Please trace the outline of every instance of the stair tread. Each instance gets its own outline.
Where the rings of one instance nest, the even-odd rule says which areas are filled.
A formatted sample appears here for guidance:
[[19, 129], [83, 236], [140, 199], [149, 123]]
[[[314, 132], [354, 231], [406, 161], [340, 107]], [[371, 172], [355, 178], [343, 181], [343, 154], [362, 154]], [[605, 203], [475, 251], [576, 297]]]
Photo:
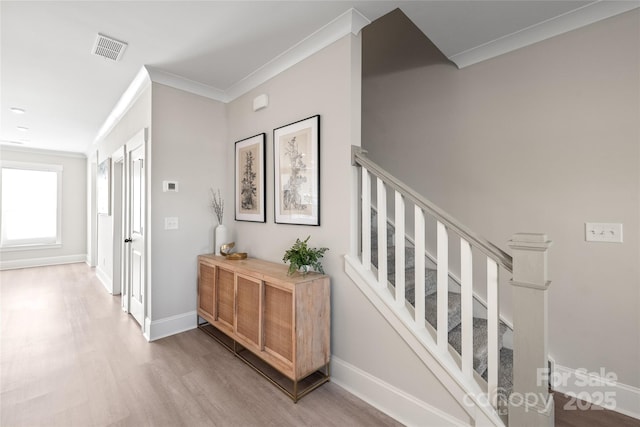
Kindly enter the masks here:
[[[488, 338], [488, 329], [486, 319], [477, 318], [473, 317], [473, 354], [474, 368], [478, 373], [483, 374], [487, 368]], [[449, 342], [460, 355], [461, 353], [462, 324], [459, 324], [449, 332]], [[501, 321], [499, 325], [498, 341], [498, 345], [501, 350], [503, 341], [503, 335], [508, 328]]]
[[[415, 269], [412, 267], [406, 269], [405, 274], [405, 287], [408, 301], [414, 306], [415, 300], [414, 292], [415, 286]], [[431, 295], [437, 291], [437, 271], [433, 269], [427, 268], [425, 270], [425, 296]]]
[[[474, 368], [486, 381], [488, 373], [487, 366], [488, 340], [486, 319], [477, 318], [473, 317], [473, 360]], [[512, 390], [513, 351], [503, 347], [503, 336], [508, 327], [501, 321], [499, 325], [498, 343], [500, 351], [498, 382], [501, 394], [506, 399]], [[448, 292], [448, 334], [449, 342], [457, 352], [461, 354], [461, 314], [460, 293]], [[429, 268], [425, 268], [425, 318], [433, 327], [437, 329], [437, 270]], [[405, 299], [415, 307], [415, 248], [409, 240], [405, 238]], [[393, 285], [395, 281], [395, 227], [387, 222], [387, 269], [389, 282]], [[377, 268], [377, 213], [372, 210], [371, 221], [371, 261]], [[430, 261], [426, 260], [429, 266]]]
[[[503, 347], [500, 351], [500, 359], [498, 373], [498, 383], [499, 391], [505, 398], [509, 396], [513, 389], [513, 378], [512, 374], [513, 370], [513, 350]], [[482, 374], [482, 378], [486, 381], [488, 378], [488, 369]]]
[[[460, 324], [461, 307], [460, 298], [460, 294], [452, 292], [448, 292], [448, 330], [450, 331]], [[425, 297], [425, 307], [426, 319], [433, 327], [437, 329], [437, 292], [436, 292]]]

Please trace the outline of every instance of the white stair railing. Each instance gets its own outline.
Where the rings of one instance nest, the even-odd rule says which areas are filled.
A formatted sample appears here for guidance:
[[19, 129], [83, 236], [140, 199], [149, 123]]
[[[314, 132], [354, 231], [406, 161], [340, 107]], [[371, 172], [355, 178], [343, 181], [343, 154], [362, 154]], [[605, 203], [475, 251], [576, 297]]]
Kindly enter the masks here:
[[[515, 234], [509, 245], [514, 251], [514, 258], [487, 240], [473, 232], [428, 200], [404, 184], [366, 157], [365, 151], [358, 147], [352, 147], [352, 165], [361, 169], [357, 185], [359, 189], [361, 227], [355, 231], [360, 242], [360, 252], [352, 255], [350, 259], [358, 259], [364, 272], [372, 270], [371, 225], [372, 207], [377, 210], [377, 274], [370, 284], [380, 292], [388, 290], [387, 253], [387, 190], [393, 191], [395, 231], [395, 289], [389, 297], [394, 309], [400, 318], [406, 315], [405, 292], [405, 203], [414, 204], [413, 221], [415, 256], [415, 298], [412, 329], [448, 368], [456, 365], [460, 371], [451, 374], [468, 386], [470, 391], [485, 390], [495, 411], [499, 410], [498, 391], [498, 372], [500, 360], [500, 330], [499, 279], [501, 274], [511, 274], [515, 307], [513, 315], [514, 333], [514, 392], [524, 399], [509, 399], [509, 420], [512, 425], [553, 425], [553, 401], [549, 398], [546, 386], [538, 383], [540, 369], [547, 368], [547, 355], [546, 290], [549, 283], [546, 278], [546, 251], [550, 244], [543, 234]], [[474, 273], [474, 254], [481, 257], [486, 264], [486, 281], [488, 368], [486, 384], [474, 371], [473, 337]], [[451, 357], [448, 328], [448, 294], [450, 270], [449, 255], [449, 241], [451, 237], [459, 239], [461, 288], [461, 346], [460, 365], [449, 363]], [[425, 284], [426, 218], [436, 222], [437, 300], [437, 324], [435, 339], [422, 332], [427, 326], [425, 319]], [[375, 178], [375, 201], [372, 202], [372, 186]], [[535, 403], [526, 398], [536, 393]], [[532, 352], [531, 341], [537, 347]]]

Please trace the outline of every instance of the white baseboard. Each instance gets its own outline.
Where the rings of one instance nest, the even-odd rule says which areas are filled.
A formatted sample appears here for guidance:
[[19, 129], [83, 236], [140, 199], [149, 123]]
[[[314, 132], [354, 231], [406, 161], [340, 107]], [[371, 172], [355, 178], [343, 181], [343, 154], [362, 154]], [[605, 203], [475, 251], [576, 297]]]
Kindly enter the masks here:
[[189, 312], [157, 320], [145, 319], [145, 336], [149, 342], [193, 329], [197, 328], [197, 312], [194, 311]]
[[466, 426], [466, 423], [417, 398], [354, 366], [332, 355], [331, 362], [331, 381], [398, 421], [407, 426], [429, 425], [446, 426]]
[[76, 255], [71, 255], [51, 257], [22, 259], [18, 260], [0, 261], [0, 270], [5, 270], [25, 268], [46, 266], [86, 262], [86, 254], [78, 254]]
[[91, 258], [89, 254], [88, 253], [85, 257], [85, 263], [90, 267], [95, 267], [97, 266], [93, 264]]
[[[615, 379], [607, 378], [610, 374], [606, 372], [588, 372], [559, 365], [555, 362], [552, 373], [552, 386], [554, 390], [603, 407], [640, 420], [640, 388], [627, 385], [619, 382]], [[577, 402], [569, 400], [567, 410], [576, 409]]]
[[113, 286], [112, 279], [98, 266], [95, 268], [96, 276], [103, 285], [107, 291], [111, 294], [113, 293]]

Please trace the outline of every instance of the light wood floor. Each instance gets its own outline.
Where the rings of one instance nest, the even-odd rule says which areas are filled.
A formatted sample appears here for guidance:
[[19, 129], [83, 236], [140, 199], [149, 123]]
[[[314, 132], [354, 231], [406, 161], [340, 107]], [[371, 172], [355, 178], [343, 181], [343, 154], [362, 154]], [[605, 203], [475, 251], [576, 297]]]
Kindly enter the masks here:
[[84, 263], [61, 266], [5, 271], [0, 273], [2, 334], [1, 341], [0, 406], [2, 426], [186, 426], [393, 426], [399, 424], [333, 383], [326, 384], [295, 403], [200, 330], [194, 330], [150, 343], [145, 341], [135, 321], [120, 310], [120, 299], [109, 295]]
[[[395, 426], [399, 424], [333, 383], [325, 384], [296, 404], [200, 330], [194, 330], [150, 343], [145, 341], [136, 322], [120, 310], [120, 298], [110, 296], [84, 263], [61, 266], [14, 270], [0, 272], [1, 351], [0, 356], [0, 425], [4, 427], [21, 426], [337, 426]], [[596, 410], [564, 411], [566, 399], [555, 393], [556, 427], [640, 426], [640, 421], [609, 411]]]

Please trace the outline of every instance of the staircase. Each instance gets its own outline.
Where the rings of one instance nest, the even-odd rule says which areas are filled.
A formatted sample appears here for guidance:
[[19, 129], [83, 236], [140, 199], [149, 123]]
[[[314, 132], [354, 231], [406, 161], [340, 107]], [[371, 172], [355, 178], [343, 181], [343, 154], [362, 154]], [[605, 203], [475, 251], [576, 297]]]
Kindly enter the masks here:
[[[539, 378], [548, 369], [547, 328], [547, 252], [551, 243], [543, 233], [515, 233], [509, 243], [512, 255], [470, 230], [440, 208], [390, 174], [366, 156], [366, 151], [352, 146], [353, 185], [351, 252], [345, 256], [345, 271], [363, 293], [468, 414], [475, 425], [553, 426], [553, 399], [549, 396], [547, 383]], [[513, 330], [501, 320], [500, 286], [510, 286]], [[477, 297], [478, 293], [486, 293], [486, 303]], [[509, 336], [510, 348], [504, 347], [505, 335]]]
[[[448, 290], [448, 342], [457, 353], [461, 355], [461, 342], [462, 336], [460, 283], [449, 277], [449, 290], [454, 287], [455, 291]], [[500, 320], [499, 325], [498, 342], [500, 353], [500, 357], [498, 369], [498, 384], [500, 396], [499, 402], [504, 402], [510, 396], [513, 386], [513, 350], [503, 347], [503, 336], [510, 328]], [[487, 318], [473, 317], [473, 363], [474, 369], [486, 382], [488, 375], [488, 333]], [[425, 320], [437, 331], [437, 272], [436, 268], [425, 267]], [[415, 248], [410, 240], [405, 235], [405, 260], [404, 269], [406, 302], [415, 310]], [[395, 227], [387, 220], [387, 270], [389, 285], [395, 293]], [[378, 269], [378, 234], [377, 212], [372, 210], [371, 221], [372, 227], [371, 232], [372, 264]], [[431, 259], [425, 255], [425, 265], [430, 265]]]

